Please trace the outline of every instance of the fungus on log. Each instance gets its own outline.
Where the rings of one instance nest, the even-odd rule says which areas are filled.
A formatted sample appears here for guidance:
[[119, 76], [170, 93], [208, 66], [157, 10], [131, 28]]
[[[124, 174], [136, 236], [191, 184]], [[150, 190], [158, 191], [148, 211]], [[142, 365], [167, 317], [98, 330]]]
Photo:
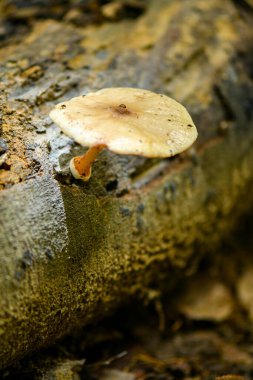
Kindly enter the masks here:
[[87, 181], [91, 175], [91, 166], [102, 149], [107, 148], [113, 152], [120, 154], [162, 158], [171, 157], [182, 152], [191, 146], [197, 137], [197, 130], [190, 116], [184, 107], [174, 100], [164, 95], [141, 89], [129, 88], [107, 88], [84, 96], [76, 97], [66, 102], [58, 104], [50, 113], [51, 118], [57, 123], [66, 134], [83, 146], [91, 146], [85, 155], [71, 159], [70, 166], [72, 174], [75, 178]]
[[[0, 51], [1, 70], [0, 93], [1, 117], [0, 164], [0, 229], [0, 333], [1, 339], [0, 362], [1, 367], [31, 351], [47, 344], [79, 324], [85, 324], [102, 317], [134, 294], [139, 294], [149, 286], [160, 286], [165, 282], [168, 289], [189, 266], [193, 255], [197, 257], [200, 252], [210, 252], [221, 239], [227, 235], [253, 203], [252, 186], [253, 182], [252, 69], [252, 14], [240, 7], [241, 2], [193, 0], [187, 2], [151, 0], [135, 19], [123, 19], [118, 22], [79, 23], [59, 8], [63, 20], [46, 19], [48, 12], [43, 6], [22, 13], [22, 3], [16, 11], [14, 19], [27, 16], [30, 22], [13, 25], [7, 14], [1, 33], [5, 35]], [[55, 104], [91, 91], [111, 86], [116, 87], [140, 87], [171, 96], [186, 106], [198, 128], [199, 136], [194, 149], [173, 159], [150, 159], [134, 156], [119, 156], [104, 150], [94, 165], [94, 174], [86, 184], [72, 180], [68, 166], [70, 158], [84, 152], [53, 124], [48, 115]]]

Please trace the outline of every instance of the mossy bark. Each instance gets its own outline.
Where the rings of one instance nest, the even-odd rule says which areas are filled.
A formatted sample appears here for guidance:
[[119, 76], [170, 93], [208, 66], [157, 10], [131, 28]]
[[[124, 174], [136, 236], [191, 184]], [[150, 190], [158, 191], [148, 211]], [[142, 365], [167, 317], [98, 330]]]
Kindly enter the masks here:
[[[67, 21], [39, 20], [32, 18], [32, 29], [26, 31], [19, 41], [14, 38], [5, 41], [5, 46], [0, 50], [1, 68], [1, 122], [0, 213], [1, 220], [0, 287], [0, 367], [57, 338], [73, 327], [91, 322], [102, 317], [133, 295], [148, 293], [149, 287], [156, 287], [167, 281], [167, 287], [188, 271], [192, 258], [211, 251], [222, 238], [230, 233], [240, 218], [253, 204], [253, 172], [252, 53], [250, 49], [252, 37], [251, 14], [231, 1], [215, 1], [193, 0], [186, 2], [155, 0], [149, 2], [145, 10], [137, 19], [122, 20], [116, 23], [104, 22], [100, 25], [74, 26]], [[199, 138], [194, 148], [174, 159], [162, 160], [151, 160], [135, 157], [121, 157], [104, 151], [94, 166], [92, 178], [87, 184], [72, 180], [68, 167], [69, 158], [83, 150], [61, 134], [59, 130], [49, 119], [48, 114], [54, 103], [82, 93], [108, 86], [144, 87], [170, 95], [187, 106], [199, 130]]]

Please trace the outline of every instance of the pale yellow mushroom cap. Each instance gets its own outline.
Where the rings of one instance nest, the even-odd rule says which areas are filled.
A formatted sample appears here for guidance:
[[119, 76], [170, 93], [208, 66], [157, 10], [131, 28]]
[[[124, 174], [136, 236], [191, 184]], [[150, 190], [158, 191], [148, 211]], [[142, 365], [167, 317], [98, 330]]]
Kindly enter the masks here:
[[119, 154], [140, 155], [147, 157], [168, 157], [173, 156], [189, 148], [197, 138], [197, 130], [187, 110], [180, 104], [174, 100], [164, 95], [157, 94], [147, 90], [132, 88], [107, 88], [84, 96], [80, 96], [59, 104], [50, 112], [50, 117], [58, 124], [65, 134], [72, 138], [81, 145], [90, 147], [102, 144], [112, 151]]

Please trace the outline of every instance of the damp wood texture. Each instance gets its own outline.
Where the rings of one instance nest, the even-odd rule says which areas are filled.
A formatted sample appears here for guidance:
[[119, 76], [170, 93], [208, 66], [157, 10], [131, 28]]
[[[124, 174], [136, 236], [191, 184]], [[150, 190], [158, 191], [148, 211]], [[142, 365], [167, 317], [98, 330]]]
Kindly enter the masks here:
[[[165, 286], [167, 290], [180, 278], [196, 267], [191, 264], [204, 254], [210, 254], [221, 240], [229, 236], [240, 219], [253, 206], [253, 149], [252, 23], [253, 15], [250, 1], [192, 0], [185, 2], [158, 0], [145, 2], [137, 1], [130, 12], [127, 6], [120, 12], [99, 6], [99, 2], [87, 2], [87, 10], [69, 1], [54, 7], [39, 1], [33, 6], [21, 1], [17, 7], [14, 1], [1, 2], [0, 97], [0, 248], [0, 368], [32, 351], [46, 345], [76, 326], [98, 320], [132, 297], [149, 297], [149, 290]], [[62, 134], [59, 129], [48, 116], [55, 104], [105, 87], [121, 87], [125, 86], [143, 88], [171, 96], [187, 107], [199, 131], [199, 139], [189, 151], [170, 159], [151, 159], [135, 156], [120, 156], [106, 151], [102, 152], [94, 165], [92, 177], [87, 184], [73, 179], [69, 171], [69, 162], [72, 157], [83, 153], [84, 149]]]

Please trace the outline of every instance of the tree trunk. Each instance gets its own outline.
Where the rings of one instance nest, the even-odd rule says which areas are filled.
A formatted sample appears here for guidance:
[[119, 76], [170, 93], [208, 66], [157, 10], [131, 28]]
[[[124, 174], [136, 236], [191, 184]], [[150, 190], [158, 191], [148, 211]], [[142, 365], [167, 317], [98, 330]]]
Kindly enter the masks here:
[[[18, 9], [15, 18], [20, 15], [28, 21], [22, 33], [13, 34], [5, 40], [0, 50], [1, 80], [0, 199], [0, 294], [0, 368], [34, 349], [41, 347], [65, 333], [75, 326], [88, 323], [102, 317], [133, 295], [148, 294], [148, 289], [166, 283], [167, 288], [188, 271], [193, 259], [207, 252], [211, 252], [219, 241], [230, 233], [240, 218], [253, 205], [253, 153], [252, 144], [253, 140], [252, 31], [252, 9], [249, 2], [190, 0], [185, 2], [158, 0], [148, 1], [136, 19], [126, 18], [116, 22], [102, 20], [101, 24], [77, 23], [76, 18], [83, 16], [82, 9], [71, 9], [58, 20], [38, 18], [44, 7], [33, 8], [31, 12]], [[116, 155], [104, 151], [94, 165], [92, 178], [87, 184], [72, 179], [67, 164], [72, 156], [83, 153], [83, 149], [64, 136], [47, 116], [55, 103], [89, 91], [111, 86], [141, 87], [170, 95], [185, 105], [191, 114], [199, 131], [199, 138], [193, 149], [173, 159], [158, 160]], [[8, 34], [10, 14], [2, 22]]]

